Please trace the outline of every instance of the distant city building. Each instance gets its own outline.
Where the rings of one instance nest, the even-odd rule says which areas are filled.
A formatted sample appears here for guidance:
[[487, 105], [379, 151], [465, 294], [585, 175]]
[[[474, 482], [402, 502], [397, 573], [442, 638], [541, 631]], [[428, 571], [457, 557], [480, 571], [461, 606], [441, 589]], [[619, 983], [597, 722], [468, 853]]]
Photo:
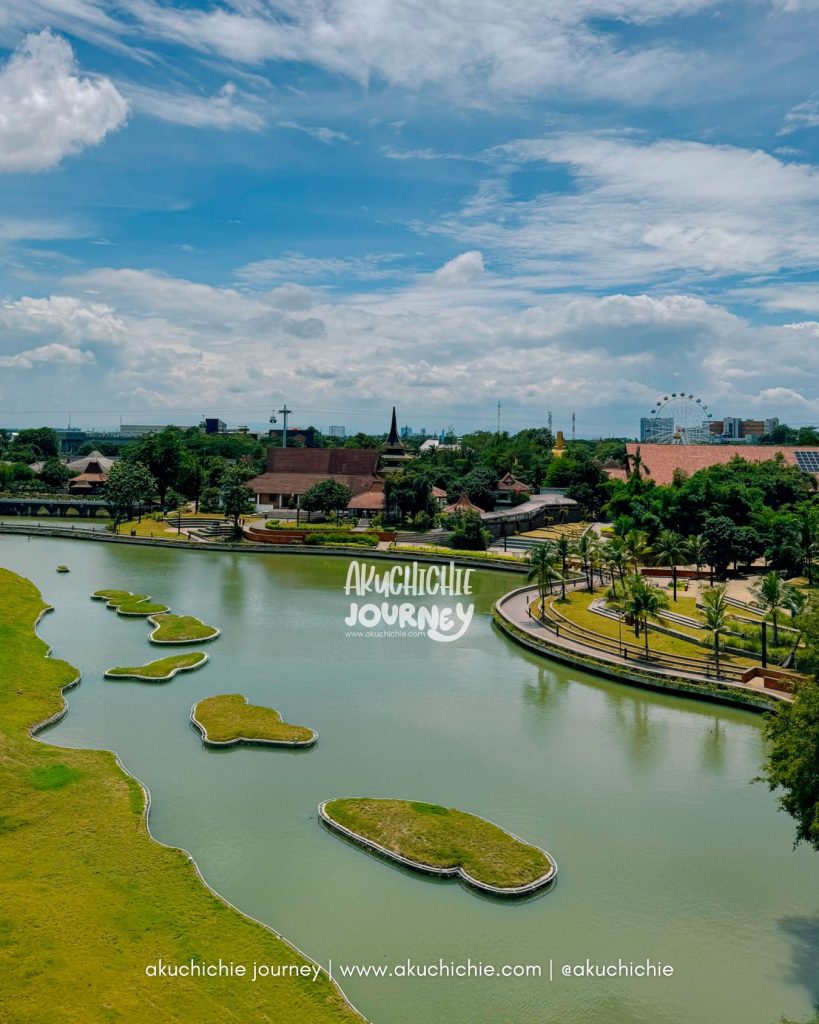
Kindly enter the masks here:
[[744, 442], [754, 444], [764, 435], [769, 434], [779, 426], [779, 419], [775, 417], [763, 419], [743, 419], [739, 417], [725, 417], [721, 420], [711, 420], [709, 426], [712, 439], [724, 443]]
[[[318, 432], [315, 427], [302, 428], [296, 427], [287, 426], [287, 447], [294, 447], [319, 448]], [[283, 432], [281, 429], [270, 429], [267, 436], [272, 440], [274, 445], [281, 447]]]
[[400, 435], [402, 439], [407, 439], [413, 436], [413, 428], [405, 424], [400, 431]]
[[668, 418], [642, 417], [640, 421], [640, 441], [644, 443], [649, 443], [655, 440], [656, 436], [669, 435], [673, 432], [674, 422], [672, 418]]
[[205, 433], [209, 435], [214, 434], [223, 433], [227, 431], [227, 426], [225, 422], [217, 418], [204, 418], [203, 423]]
[[330, 425], [328, 428], [328, 436], [342, 439], [346, 437], [346, 427], [343, 425]]

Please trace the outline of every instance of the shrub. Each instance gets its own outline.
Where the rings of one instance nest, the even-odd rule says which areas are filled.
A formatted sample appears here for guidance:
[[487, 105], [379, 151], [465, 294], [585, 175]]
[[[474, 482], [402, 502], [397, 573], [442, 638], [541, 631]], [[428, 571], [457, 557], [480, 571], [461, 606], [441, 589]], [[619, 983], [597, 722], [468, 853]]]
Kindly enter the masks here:
[[371, 534], [357, 534], [340, 531], [318, 531], [309, 533], [305, 538], [304, 544], [309, 546], [332, 545], [336, 544], [361, 546], [366, 547], [375, 547], [378, 543], [378, 537]]

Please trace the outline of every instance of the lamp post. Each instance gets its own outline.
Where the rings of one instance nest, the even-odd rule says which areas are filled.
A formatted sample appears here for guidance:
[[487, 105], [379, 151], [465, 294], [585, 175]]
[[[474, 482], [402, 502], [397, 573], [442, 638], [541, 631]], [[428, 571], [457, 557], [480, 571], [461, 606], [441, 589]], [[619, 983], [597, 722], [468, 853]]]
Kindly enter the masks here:
[[763, 620], [761, 624], [761, 664], [763, 668], [767, 667], [767, 622]]

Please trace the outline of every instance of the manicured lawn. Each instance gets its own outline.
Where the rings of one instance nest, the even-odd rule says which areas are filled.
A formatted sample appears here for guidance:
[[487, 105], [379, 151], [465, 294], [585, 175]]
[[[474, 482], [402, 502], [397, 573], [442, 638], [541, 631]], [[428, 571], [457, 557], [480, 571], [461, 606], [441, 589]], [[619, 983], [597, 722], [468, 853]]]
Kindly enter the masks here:
[[107, 607], [116, 609], [118, 614], [126, 616], [146, 616], [163, 613], [169, 610], [168, 605], [151, 601], [149, 595], [139, 594], [134, 594], [128, 591], [120, 590], [98, 590], [91, 595], [93, 599], [105, 600]]
[[45, 607], [34, 585], [6, 569], [0, 571], [0, 811], [0, 1004], [7, 1020], [16, 1024], [224, 1024], [229, 1021], [253, 1024], [335, 1024], [360, 1020], [325, 976], [318, 979], [283, 976], [261, 987], [246, 978], [222, 979], [209, 977], [162, 979], [146, 977], [145, 967], [161, 958], [172, 963], [231, 961], [307, 965], [307, 960], [276, 935], [232, 909], [204, 886], [186, 852], [161, 846], [150, 838], [145, 821], [145, 795], [137, 782], [125, 774], [111, 752], [56, 747], [31, 739], [28, 730], [61, 710], [60, 689], [77, 680], [77, 670], [62, 660], [46, 658], [47, 646], [34, 632], [35, 621]]
[[168, 523], [147, 518], [143, 518], [141, 522], [134, 520], [120, 524], [118, 532], [120, 536], [129, 536], [133, 533], [137, 537], [152, 537], [156, 539], [189, 541], [189, 536], [184, 533], [177, 534], [176, 526]]
[[110, 678], [126, 678], [156, 681], [163, 681], [171, 679], [177, 672], [198, 668], [208, 660], [208, 656], [200, 652], [192, 652], [156, 660], [141, 666], [125, 667], [117, 667], [106, 670], [105, 675]]
[[329, 817], [357, 835], [374, 842], [390, 851], [423, 865], [447, 869], [460, 868], [478, 883], [501, 888], [513, 888], [528, 885], [546, 874], [552, 869], [552, 862], [545, 852], [509, 835], [496, 825], [468, 813], [438, 805], [400, 800], [355, 798], [330, 800], [323, 808]]
[[[618, 639], [618, 621], [589, 610], [589, 602], [603, 596], [604, 590], [599, 590], [592, 594], [582, 590], [568, 593], [566, 603], [559, 602], [555, 606], [555, 610], [577, 625], [615, 640]], [[709, 650], [694, 644], [650, 630], [649, 635], [650, 650], [678, 656], [700, 658], [704, 659], [710, 656]], [[639, 638], [635, 638], [633, 627], [622, 623], [622, 640], [630, 644], [644, 645], [642, 633]], [[738, 666], [748, 666], [758, 663], [746, 658], [722, 654], [721, 661]], [[677, 629], [676, 623], [668, 623], [669, 627]], [[680, 627], [680, 631], [684, 631], [684, 627]]]
[[316, 733], [308, 728], [283, 722], [278, 712], [273, 708], [248, 704], [246, 698], [240, 694], [212, 696], [197, 703], [193, 710], [193, 715], [206, 741], [217, 744], [234, 743], [243, 739], [285, 745], [309, 745], [316, 741]]
[[159, 614], [149, 620], [156, 626], [149, 637], [152, 643], [182, 643], [207, 641], [218, 636], [220, 631], [216, 627], [208, 626], [195, 617], [169, 614]]

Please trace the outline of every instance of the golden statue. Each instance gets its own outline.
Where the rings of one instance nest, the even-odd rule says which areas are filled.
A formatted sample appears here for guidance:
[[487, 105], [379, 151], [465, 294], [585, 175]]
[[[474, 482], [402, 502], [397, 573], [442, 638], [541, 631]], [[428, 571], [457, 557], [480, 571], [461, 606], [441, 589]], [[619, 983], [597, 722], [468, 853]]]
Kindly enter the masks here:
[[563, 456], [566, 450], [566, 444], [563, 432], [562, 430], [557, 430], [556, 441], [555, 447], [552, 449], [552, 453], [555, 458], [559, 458]]

